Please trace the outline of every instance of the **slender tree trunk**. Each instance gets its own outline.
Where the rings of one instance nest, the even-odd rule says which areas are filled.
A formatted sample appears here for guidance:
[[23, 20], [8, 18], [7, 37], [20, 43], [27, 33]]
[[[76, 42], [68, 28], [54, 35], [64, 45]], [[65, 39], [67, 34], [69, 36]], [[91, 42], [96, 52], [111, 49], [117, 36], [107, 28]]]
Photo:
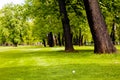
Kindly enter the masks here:
[[[119, 40], [118, 44], [120, 45], [120, 32], [118, 34], [118, 42]], [[120, 27], [116, 30], [120, 31], [120, 28]]]
[[83, 44], [83, 37], [82, 32], [80, 27], [79, 34], [79, 46], [82, 46]]
[[54, 35], [54, 45], [57, 46], [58, 45], [58, 41], [56, 35]]
[[83, 35], [81, 35], [80, 41], [80, 45], [83, 46], [84, 45], [83, 40]]
[[60, 47], [61, 45], [61, 40], [60, 33], [58, 33], [58, 43]]
[[116, 36], [116, 25], [114, 21], [111, 33], [111, 35], [110, 35], [113, 43], [115, 46]]
[[64, 34], [62, 34], [62, 45], [64, 46], [65, 45], [65, 41]]
[[85, 7], [88, 20], [92, 35], [94, 42], [94, 52], [97, 53], [111, 53], [116, 52], [116, 49], [113, 44], [107, 30], [106, 24], [102, 15], [100, 9], [98, 2], [98, 0], [83, 0], [84, 2]]
[[46, 47], [46, 43], [45, 39], [43, 39], [43, 43], [44, 47]]
[[79, 45], [80, 40], [79, 42], [79, 36], [77, 35], [73, 37], [73, 44], [75, 45]]
[[70, 27], [69, 20], [66, 9], [66, 5], [65, 0], [58, 0], [60, 12], [61, 18], [62, 23], [64, 32], [65, 40], [65, 51], [74, 51], [73, 45], [72, 42], [72, 36], [70, 30], [71, 32]]

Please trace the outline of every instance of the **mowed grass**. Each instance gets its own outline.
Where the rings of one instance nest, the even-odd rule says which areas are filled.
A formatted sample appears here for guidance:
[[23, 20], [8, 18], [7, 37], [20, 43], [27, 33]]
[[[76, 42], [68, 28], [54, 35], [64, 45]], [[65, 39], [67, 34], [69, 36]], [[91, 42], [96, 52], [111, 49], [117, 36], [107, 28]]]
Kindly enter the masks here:
[[46, 48], [34, 47], [20, 47], [20, 46], [16, 48], [12, 47], [0, 47], [0, 80], [120, 80], [120, 50], [120, 46], [117, 46], [118, 50], [117, 54], [94, 54], [93, 51], [93, 46], [86, 46], [78, 47], [80, 46], [75, 46], [75, 49], [78, 51], [69, 53], [65, 52], [63, 47]]

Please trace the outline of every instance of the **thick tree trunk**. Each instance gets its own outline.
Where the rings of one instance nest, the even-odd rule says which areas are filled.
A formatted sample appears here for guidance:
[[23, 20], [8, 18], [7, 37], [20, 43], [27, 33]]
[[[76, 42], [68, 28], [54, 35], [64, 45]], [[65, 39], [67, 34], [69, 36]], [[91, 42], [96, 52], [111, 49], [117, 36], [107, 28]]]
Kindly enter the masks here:
[[51, 31], [48, 35], [48, 43], [49, 47], [53, 47], [54, 45], [53, 35]]
[[65, 0], [58, 0], [60, 12], [61, 18], [62, 23], [64, 32], [65, 40], [65, 51], [74, 51], [72, 41], [72, 36], [70, 30], [71, 32], [70, 27], [69, 21], [66, 9], [66, 5]]
[[98, 2], [98, 0], [83, 0], [84, 2], [85, 7], [88, 20], [91, 31], [93, 37], [94, 43], [94, 52], [97, 53], [111, 53], [116, 52], [116, 49], [113, 44], [107, 30], [106, 24], [102, 15], [100, 9]]

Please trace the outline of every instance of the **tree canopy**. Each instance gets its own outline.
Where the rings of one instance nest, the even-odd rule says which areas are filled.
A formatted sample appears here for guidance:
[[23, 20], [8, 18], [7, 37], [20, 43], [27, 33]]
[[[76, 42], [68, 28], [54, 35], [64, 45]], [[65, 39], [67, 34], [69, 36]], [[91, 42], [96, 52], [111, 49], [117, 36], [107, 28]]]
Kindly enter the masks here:
[[[42, 43], [44, 40], [47, 45], [49, 39], [48, 37], [49, 33], [51, 33], [52, 32], [55, 45], [59, 45], [59, 41], [63, 46], [65, 42], [65, 36], [63, 35], [64, 33], [61, 21], [62, 16], [63, 17], [60, 13], [59, 3], [57, 2], [60, 0], [25, 0], [25, 3], [21, 5], [11, 4], [6, 4], [0, 11], [0, 45], [12, 45], [16, 46], [19, 44], [21, 45]], [[94, 42], [91, 34], [87, 20], [84, 4], [82, 0], [65, 0], [66, 5], [65, 5], [68, 16], [71, 32], [72, 39], [72, 43], [75, 45], [90, 45]], [[112, 35], [111, 38], [113, 38], [113, 34], [115, 39], [111, 39], [117, 44], [119, 44], [120, 40], [120, 8], [119, 10], [120, 5], [120, 1], [118, 0], [99, 0], [99, 3], [102, 13], [107, 25], [109, 35]], [[114, 25], [114, 31], [113, 28], [113, 23]]]

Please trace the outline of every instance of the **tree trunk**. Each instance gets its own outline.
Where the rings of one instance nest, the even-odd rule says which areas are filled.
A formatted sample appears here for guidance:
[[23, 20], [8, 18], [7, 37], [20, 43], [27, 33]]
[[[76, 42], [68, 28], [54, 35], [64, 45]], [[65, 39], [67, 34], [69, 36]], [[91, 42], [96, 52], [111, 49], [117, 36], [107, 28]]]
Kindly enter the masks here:
[[53, 35], [51, 31], [48, 35], [48, 43], [49, 47], [53, 47], [54, 45]]
[[61, 46], [61, 42], [60, 33], [58, 33], [58, 45]]
[[13, 43], [13, 46], [16, 47], [18, 46], [18, 43]]
[[111, 33], [111, 35], [110, 35], [113, 43], [115, 46], [116, 34], [115, 36], [116, 29], [116, 25], [114, 21]]
[[66, 9], [66, 5], [65, 0], [58, 0], [60, 12], [62, 24], [63, 26], [63, 30], [65, 38], [65, 51], [74, 51], [73, 45], [72, 42], [72, 36], [70, 30], [71, 32], [70, 27], [69, 20]]
[[83, 44], [83, 37], [82, 32], [80, 27], [79, 34], [79, 46], [82, 46]]
[[73, 41], [74, 45], [79, 45], [80, 40], [79, 42], [79, 36], [77, 35], [73, 37]]
[[43, 43], [44, 47], [46, 47], [46, 43], [45, 39], [43, 39]]
[[65, 45], [65, 41], [64, 34], [62, 34], [62, 45], [64, 46]]
[[57, 36], [55, 34], [54, 36], [54, 45], [57, 46], [58, 44]]
[[107, 30], [106, 24], [102, 15], [100, 9], [98, 2], [98, 0], [83, 0], [84, 2], [85, 7], [88, 20], [92, 35], [94, 42], [94, 52], [97, 53], [111, 53], [116, 52], [116, 49], [113, 44]]

